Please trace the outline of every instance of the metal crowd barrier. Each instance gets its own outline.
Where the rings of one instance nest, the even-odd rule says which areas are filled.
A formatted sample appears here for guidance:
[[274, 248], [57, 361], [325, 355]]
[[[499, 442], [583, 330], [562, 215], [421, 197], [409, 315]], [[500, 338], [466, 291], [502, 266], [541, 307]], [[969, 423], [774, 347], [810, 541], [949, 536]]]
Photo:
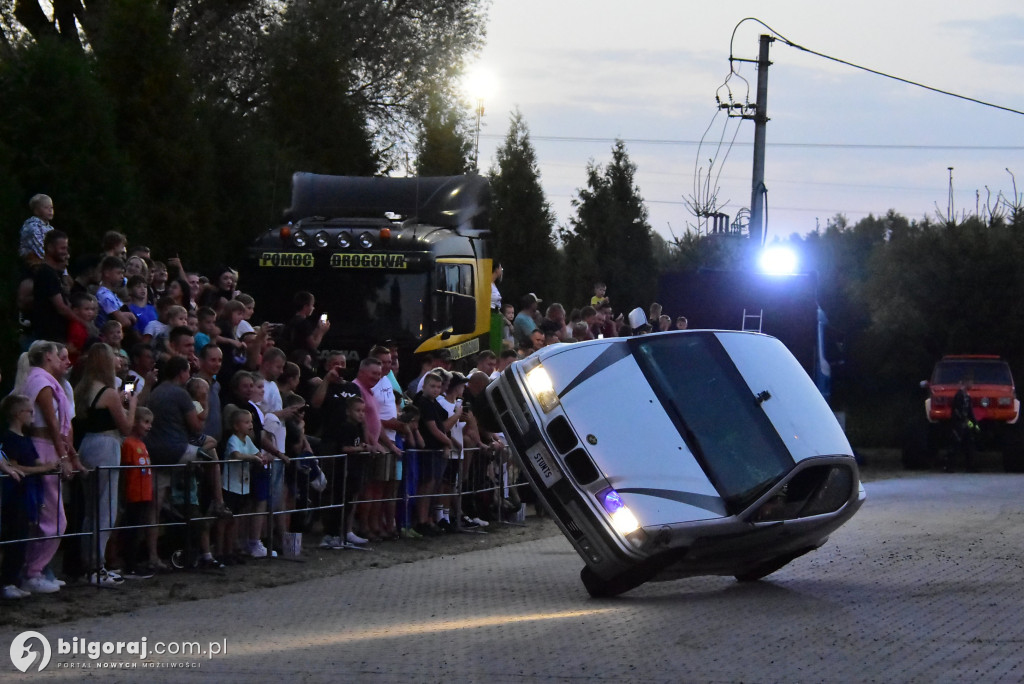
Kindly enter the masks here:
[[[208, 508], [209, 496], [202, 492], [202, 468], [221, 467], [228, 461], [218, 460], [184, 464], [98, 467], [85, 473], [77, 472], [59, 488], [59, 502], [67, 512], [68, 529], [62, 534], [45, 536], [31, 535], [12, 539], [0, 508], [0, 525], [5, 533], [0, 538], [0, 554], [6, 545], [51, 539], [74, 540], [90, 539], [94, 559], [102, 566], [101, 532], [115, 535], [156, 528], [166, 537], [184, 529], [184, 535], [166, 559], [180, 569], [195, 567], [198, 557], [193, 533], [218, 517], [202, 514]], [[500, 525], [522, 525], [521, 507], [512, 511], [506, 501], [517, 498], [514, 493], [528, 485], [518, 481], [517, 469], [508, 449], [480, 456], [481, 448], [464, 448], [463, 458], [451, 458], [448, 463], [459, 463], [450, 481], [451, 491], [421, 494], [415, 488], [417, 476], [416, 457], [431, 450], [404, 450], [402, 474], [395, 496], [371, 499], [357, 498], [337, 501], [339, 492], [344, 493], [348, 484], [348, 457], [344, 454], [294, 457], [284, 469], [284, 501], [275, 501], [272, 468], [270, 494], [266, 511], [258, 512], [233, 511], [235, 520], [266, 516], [267, 549], [274, 549], [277, 532], [275, 519], [281, 516], [321, 515], [326, 511], [340, 510], [343, 531], [348, 506], [396, 503], [395, 523], [398, 529], [413, 526], [412, 510], [418, 500], [451, 497], [453, 502], [450, 518], [455, 531], [469, 531], [463, 523], [463, 496], [490, 502], [487, 516]], [[100, 495], [102, 473], [116, 471], [121, 482], [121, 471], [151, 469], [156, 522], [144, 524], [125, 524], [123, 505], [110, 509], [116, 498], [118, 504], [126, 503], [121, 495], [102, 501]], [[323, 473], [342, 474], [340, 488], [329, 481], [323, 491], [318, 492], [308, 476], [316, 466]], [[73, 519], [83, 507], [83, 499], [92, 501], [91, 529], [74, 530], [87, 518]], [[60, 550], [65, 556], [82, 552], [66, 541]], [[101, 526], [104, 503], [113, 525]], [[159, 489], [171, 482], [170, 501], [164, 499]], [[4, 481], [8, 476], [0, 473], [0, 504], [4, 495]], [[175, 474], [184, 491], [174, 492]], [[295, 527], [310, 528], [316, 523], [308, 521]], [[80, 575], [95, 570], [82, 566]], [[87, 497], [82, 486], [92, 488]], [[47, 474], [27, 477], [60, 477]], [[345, 548], [360, 548], [346, 543]]]

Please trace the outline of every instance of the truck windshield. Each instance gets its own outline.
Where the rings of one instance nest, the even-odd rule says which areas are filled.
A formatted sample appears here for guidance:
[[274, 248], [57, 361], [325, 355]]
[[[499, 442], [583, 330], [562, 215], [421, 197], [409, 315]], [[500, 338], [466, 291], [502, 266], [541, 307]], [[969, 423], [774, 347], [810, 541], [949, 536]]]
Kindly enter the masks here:
[[670, 336], [639, 337], [632, 341], [634, 357], [684, 439], [733, 513], [743, 509], [792, 468], [794, 462], [786, 447], [741, 375], [713, 333]]
[[328, 313], [331, 324], [328, 342], [321, 348], [330, 348], [334, 340], [364, 341], [363, 345], [386, 339], [404, 340], [421, 338], [429, 301], [428, 283], [429, 273], [393, 272], [381, 270], [334, 270], [307, 274], [302, 268], [287, 272], [283, 269], [273, 274], [274, 278], [265, 277], [265, 287], [257, 298], [262, 314], [272, 320], [287, 321], [292, 309], [292, 298], [296, 290], [308, 290], [315, 295], [317, 311]]
[[1011, 372], [1007, 364], [997, 361], [960, 360], [958, 361], [943, 361], [937, 364], [932, 381], [933, 385], [944, 385], [959, 384], [962, 380], [972, 384], [1013, 385]]

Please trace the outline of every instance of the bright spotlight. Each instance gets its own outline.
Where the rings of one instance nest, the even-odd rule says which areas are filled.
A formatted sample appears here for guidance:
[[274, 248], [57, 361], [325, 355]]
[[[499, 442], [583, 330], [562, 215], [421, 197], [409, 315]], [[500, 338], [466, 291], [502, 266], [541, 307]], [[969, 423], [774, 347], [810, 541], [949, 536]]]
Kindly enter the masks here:
[[477, 102], [489, 100], [494, 96], [497, 91], [497, 79], [491, 71], [484, 67], [477, 65], [465, 73], [462, 80], [462, 87], [463, 91], [473, 102]]
[[759, 265], [762, 272], [771, 275], [791, 275], [796, 273], [798, 262], [796, 253], [791, 248], [780, 246], [775, 246], [765, 249], [762, 253], [759, 260]]

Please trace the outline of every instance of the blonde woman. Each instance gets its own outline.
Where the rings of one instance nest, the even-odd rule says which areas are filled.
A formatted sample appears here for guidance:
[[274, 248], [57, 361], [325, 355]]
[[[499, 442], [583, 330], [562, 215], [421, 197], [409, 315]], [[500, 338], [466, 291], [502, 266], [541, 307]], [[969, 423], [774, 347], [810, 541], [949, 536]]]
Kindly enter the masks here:
[[79, 455], [85, 466], [92, 471], [86, 484], [86, 505], [82, 531], [90, 531], [96, 523], [96, 514], [98, 509], [99, 536], [98, 559], [96, 540], [90, 536], [84, 539], [83, 556], [91, 561], [89, 581], [104, 586], [116, 586], [124, 582], [118, 575], [106, 571], [103, 560], [114, 523], [117, 518], [119, 471], [122, 438], [131, 434], [138, 399], [132, 394], [117, 391], [115, 387], [115, 356], [111, 347], [99, 342], [90, 348], [84, 362], [83, 374], [75, 389], [75, 402], [78, 414], [77, 426], [82, 438]]
[[47, 341], [36, 341], [24, 356], [27, 370], [20, 393], [27, 396], [33, 407], [31, 437], [39, 458], [38, 464], [55, 464], [60, 474], [41, 476], [43, 484], [43, 500], [38, 523], [39, 539], [29, 542], [26, 548], [25, 577], [21, 589], [35, 593], [52, 593], [59, 590], [60, 584], [44, 577], [42, 573], [55, 554], [60, 544], [59, 536], [66, 530], [66, 518], [60, 494], [60, 478], [70, 478], [74, 470], [82, 468], [72, 444], [71, 420], [73, 409], [60, 381], [65, 371], [65, 363], [61, 359], [58, 344]]

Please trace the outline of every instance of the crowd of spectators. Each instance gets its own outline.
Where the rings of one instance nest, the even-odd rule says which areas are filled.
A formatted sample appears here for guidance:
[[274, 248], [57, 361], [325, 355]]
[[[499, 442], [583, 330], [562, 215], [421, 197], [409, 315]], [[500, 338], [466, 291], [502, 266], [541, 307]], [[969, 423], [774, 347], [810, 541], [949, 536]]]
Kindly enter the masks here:
[[[190, 526], [201, 567], [218, 568], [272, 555], [285, 534], [322, 528], [321, 548], [338, 549], [387, 539], [437, 537], [454, 530], [484, 527], [500, 513], [520, 510], [516, 470], [488, 408], [483, 389], [509, 364], [548, 344], [631, 333], [599, 284], [590, 303], [568, 313], [560, 303], [545, 307], [534, 293], [523, 297], [519, 311], [501, 301], [496, 275], [491, 304], [501, 333], [501, 351], [484, 350], [455, 370], [446, 349], [424, 354], [415, 378], [405, 389], [400, 385], [398, 347], [383, 340], [350, 370], [346, 354], [320, 348], [331, 326], [308, 291], [294, 293], [294, 316], [280, 324], [257, 323], [255, 298], [239, 290], [238, 274], [225, 266], [206, 276], [186, 269], [177, 257], [155, 260], [149, 249], [112, 230], [103, 236], [101, 253], [69, 260], [69, 237], [52, 226], [52, 199], [39, 194], [31, 199], [32, 216], [22, 227], [20, 249], [24, 271], [18, 294], [24, 349], [12, 392], [0, 405], [6, 431], [0, 439], [2, 531], [0, 582], [5, 600], [58, 591], [65, 581], [83, 578], [109, 588], [168, 569], [167, 531], [156, 524], [169, 518], [200, 521]], [[651, 329], [666, 330], [674, 323], [655, 305], [650, 312]], [[491, 484], [487, 493], [461, 494], [466, 482]], [[318, 507], [320, 517], [293, 513]]]

